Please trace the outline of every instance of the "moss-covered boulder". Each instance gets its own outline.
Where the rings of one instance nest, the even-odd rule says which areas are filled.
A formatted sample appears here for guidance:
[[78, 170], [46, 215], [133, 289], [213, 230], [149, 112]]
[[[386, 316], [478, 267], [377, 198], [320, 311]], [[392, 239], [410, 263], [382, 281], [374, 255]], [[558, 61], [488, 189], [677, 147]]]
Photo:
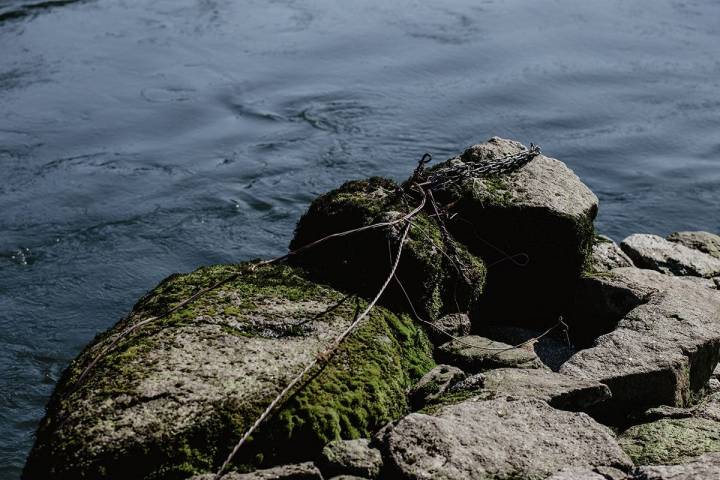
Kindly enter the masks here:
[[[475, 178], [468, 176], [438, 187], [434, 191], [435, 198], [453, 214], [449, 227], [455, 237], [486, 262], [488, 269], [486, 290], [477, 319], [483, 321], [510, 322], [527, 325], [546, 325], [556, 321], [563, 305], [572, 293], [572, 286], [583, 270], [591, 251], [594, 234], [593, 222], [598, 208], [598, 199], [567, 166], [558, 160], [539, 155], [517, 170], [499, 175]], [[460, 155], [430, 169], [428, 175], [460, 168], [463, 163], [485, 162], [523, 152], [526, 148], [518, 142], [493, 137], [486, 143], [473, 146]]]
[[[479, 297], [483, 289], [485, 278], [485, 267], [482, 261], [448, 236], [444, 237], [438, 225], [428, 214], [423, 212], [413, 218], [408, 240], [404, 246], [397, 274], [420, 316], [432, 321], [442, 314], [468, 311]], [[419, 193], [401, 189], [395, 182], [377, 177], [366, 180], [347, 182], [339, 188], [317, 198], [299, 221], [289, 250], [294, 251], [328, 235], [396, 219], [407, 213], [419, 204]], [[291, 257], [290, 262], [307, 270], [314, 279], [328, 283], [338, 288], [371, 297], [377, 293], [388, 275], [401, 238], [404, 223], [398, 223], [389, 227], [370, 230], [332, 239]], [[395, 310], [412, 311], [406, 296], [396, 282], [392, 282], [382, 299], [383, 304]]]
[[[266, 266], [253, 271], [246, 265], [204, 267], [190, 274], [171, 276], [137, 304], [129, 316], [93, 343], [69, 366], [54, 392], [24, 472], [24, 479], [178, 479], [217, 469], [237, 441], [270, 402], [312, 359], [325, 350], [329, 343], [350, 324], [365, 301], [305, 280], [295, 269], [285, 266]], [[407, 413], [406, 388], [433, 366], [428, 338], [408, 317], [377, 307], [322, 368], [317, 369], [288, 401], [262, 426], [240, 452], [236, 462], [239, 469], [313, 458], [329, 440], [366, 437], [387, 422]], [[78, 384], [78, 379], [91, 362], [121, 331], [148, 318], [159, 315], [197, 291], [237, 273], [241, 275], [168, 316], [148, 323], [125, 337]]]
[[619, 438], [621, 446], [638, 464], [661, 465], [669, 465], [689, 462], [693, 457], [707, 453], [720, 453], [720, 391], [701, 399], [696, 405], [686, 409], [663, 407], [647, 411], [646, 417], [655, 417], [655, 421], [636, 425], [626, 430]]
[[676, 419], [668, 418], [649, 423], [633, 426], [619, 437], [619, 443], [624, 450], [637, 464], [652, 465], [680, 464], [704, 453], [720, 452], [720, 423], [705, 418], [690, 418]]

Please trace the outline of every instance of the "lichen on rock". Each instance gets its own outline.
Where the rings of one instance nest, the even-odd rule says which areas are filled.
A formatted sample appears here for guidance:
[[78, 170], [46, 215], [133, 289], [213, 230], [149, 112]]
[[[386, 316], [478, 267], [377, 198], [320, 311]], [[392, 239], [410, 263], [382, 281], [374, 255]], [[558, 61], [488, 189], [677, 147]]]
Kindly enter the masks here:
[[[485, 264], [450, 237], [444, 237], [438, 224], [424, 211], [412, 218], [412, 224], [396, 274], [413, 303], [412, 308], [397, 282], [392, 282], [382, 298], [383, 304], [393, 309], [411, 312], [414, 308], [422, 318], [431, 321], [446, 313], [463, 312], [471, 309], [482, 293], [485, 281]], [[404, 189], [391, 180], [375, 177], [366, 180], [347, 182], [337, 189], [316, 198], [299, 222], [289, 250], [294, 251], [331, 234], [364, 227], [376, 223], [394, 221], [419, 205], [421, 196], [410, 188]], [[339, 288], [369, 297], [374, 296], [387, 277], [400, 240], [403, 222], [387, 227], [370, 230], [330, 240], [319, 246], [291, 256], [290, 263], [304, 268], [313, 278]]]
[[[177, 479], [217, 469], [242, 434], [289, 381], [351, 323], [358, 309], [365, 308], [365, 301], [306, 280], [298, 270], [285, 266], [265, 266], [252, 271], [245, 265], [204, 267], [190, 274], [171, 276], [137, 304], [130, 315], [93, 343], [70, 365], [57, 387], [39, 429], [36, 443], [24, 472], [24, 478], [98, 478]], [[239, 468], [312, 458], [330, 439], [367, 437], [387, 422], [407, 413], [406, 388], [433, 366], [429, 340], [410, 318], [377, 306], [323, 367], [312, 373], [299, 390], [255, 433], [236, 459]], [[241, 276], [209, 292], [186, 307], [131, 333], [97, 363], [80, 385], [76, 380], [109, 340], [129, 326], [163, 312], [195, 292], [239, 272]]]
[[[572, 291], [572, 286], [588, 261], [594, 236], [593, 221], [597, 213], [598, 199], [564, 163], [541, 155], [517, 170], [502, 175], [477, 178], [465, 178], [434, 191], [435, 198], [443, 205], [449, 206], [452, 216], [448, 226], [453, 235], [473, 253], [482, 258], [489, 267], [486, 291], [476, 313], [476, 321], [481, 324], [495, 322], [537, 326], [553, 324]], [[484, 143], [472, 146], [462, 154], [434, 167], [430, 171], [446, 168], [454, 162], [483, 162], [522, 152], [526, 148], [518, 142], [494, 137]]]

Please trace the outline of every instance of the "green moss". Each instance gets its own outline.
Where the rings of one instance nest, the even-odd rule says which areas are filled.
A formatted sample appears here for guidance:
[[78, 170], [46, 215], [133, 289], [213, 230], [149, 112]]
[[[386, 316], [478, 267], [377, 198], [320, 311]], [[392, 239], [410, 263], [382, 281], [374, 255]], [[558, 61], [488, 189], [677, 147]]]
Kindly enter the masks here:
[[[216, 468], [239, 438], [272, 399], [259, 393], [240, 402], [237, 396], [202, 407], [212, 413], [196, 419], [188, 430], [174, 431], [171, 418], [158, 418], [151, 432], [138, 431], [122, 443], [104, 444], [93, 429], [114, 421], [118, 398], [128, 398], [123, 408], [150, 400], [138, 396], [138, 385], [158, 368], [148, 360], [148, 354], [170, 348], [175, 337], [168, 332], [195, 326], [195, 335], [207, 335], [207, 345], [223, 345], [222, 337], [260, 337], [269, 342], [282, 341], [279, 337], [308, 335], [299, 322], [332, 322], [339, 318], [352, 319], [367, 303], [306, 280], [300, 271], [284, 266], [267, 266], [251, 272], [247, 265], [204, 267], [190, 274], [172, 276], [139, 302], [130, 316], [98, 340], [108, 341], [125, 328], [174, 306], [197, 291], [239, 273], [237, 277], [173, 313], [143, 326], [122, 340], [99, 361], [79, 386], [76, 381], [106, 343], [88, 347], [63, 374], [37, 435], [38, 440], [29, 460], [26, 478], [101, 478], [178, 479]], [[240, 454], [237, 465], [241, 470], [291, 457], [312, 458], [329, 439], [367, 436], [384, 424], [408, 412], [405, 392], [415, 379], [433, 367], [431, 347], [422, 329], [416, 326], [410, 318], [376, 307], [324, 368], [318, 370], [253, 437]], [[322, 316], [310, 312], [315, 304], [333, 304], [332, 315]], [[297, 309], [283, 307], [301, 304]]]
[[720, 452], [720, 424], [710, 420], [698, 418], [686, 418], [682, 419], [665, 419], [650, 423], [637, 425], [624, 432], [619, 439], [620, 445], [636, 464], [675, 464], [682, 463], [694, 457], [711, 452]]
[[[437, 222], [429, 214], [421, 213], [414, 216], [397, 274], [413, 303], [411, 308], [405, 295], [395, 282], [391, 283], [380, 301], [391, 310], [411, 312], [415, 309], [423, 319], [432, 320], [445, 313], [470, 310], [484, 288], [485, 267], [482, 261], [469, 253], [463, 246], [445, 238]], [[403, 224], [391, 226], [332, 239], [321, 246], [291, 257], [290, 262], [307, 270], [314, 279], [368, 298], [375, 295], [389, 273], [392, 262], [391, 256], [398, 250]], [[294, 250], [332, 234], [395, 219], [411, 209], [420, 200], [406, 195], [396, 183], [376, 177], [365, 181], [350, 182], [314, 201], [298, 224], [290, 249]]]
[[[314, 451], [331, 440], [341, 438], [350, 439], [370, 436], [387, 422], [400, 417], [409, 412], [406, 397], [406, 390], [420, 376], [432, 368], [431, 348], [423, 332], [406, 317], [400, 317], [386, 311], [379, 311], [373, 319], [363, 324], [341, 348], [331, 363], [321, 371], [315, 379], [296, 395], [265, 429], [268, 434], [268, 440], [261, 442], [260, 450], [277, 458], [295, 460]], [[296, 452], [283, 452], [282, 445], [295, 445]]]

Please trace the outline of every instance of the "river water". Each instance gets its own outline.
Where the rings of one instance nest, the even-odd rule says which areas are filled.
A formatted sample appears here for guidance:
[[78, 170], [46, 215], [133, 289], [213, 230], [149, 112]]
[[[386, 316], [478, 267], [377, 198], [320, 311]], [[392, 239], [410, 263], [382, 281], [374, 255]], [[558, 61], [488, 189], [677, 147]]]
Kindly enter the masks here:
[[567, 162], [601, 198], [598, 228], [618, 240], [632, 232], [668, 233], [681, 228], [720, 231], [720, 4], [714, 0], [536, 1], [339, 1], [125, 0], [56, 1], [0, 0], [0, 478], [18, 478], [46, 401], [61, 371], [86, 343], [125, 314], [137, 298], [170, 273], [212, 263], [272, 256], [284, 252], [298, 218], [312, 198], [348, 179], [377, 174], [404, 179], [425, 151], [441, 160], [472, 143], [497, 135], [540, 144], [545, 152]]

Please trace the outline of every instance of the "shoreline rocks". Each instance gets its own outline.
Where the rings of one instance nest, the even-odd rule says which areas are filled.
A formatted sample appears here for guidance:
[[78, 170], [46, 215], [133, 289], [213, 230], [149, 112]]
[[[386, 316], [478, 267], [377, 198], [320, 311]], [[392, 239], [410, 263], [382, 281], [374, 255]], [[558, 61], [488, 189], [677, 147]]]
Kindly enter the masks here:
[[[598, 199], [563, 163], [528, 150], [517, 142], [494, 137], [430, 169], [419, 168], [404, 184], [376, 177], [349, 182], [315, 200], [300, 220], [285, 265], [246, 264], [205, 267], [188, 274], [171, 276], [137, 303], [130, 314], [86, 348], [63, 374], [49, 403], [23, 475], [24, 480], [116, 479], [165, 480], [211, 480], [239, 438], [287, 385], [312, 362], [318, 361], [244, 444], [221, 479], [458, 479], [672, 479], [718, 476], [720, 444], [720, 292], [718, 236], [705, 232], [678, 232], [666, 238], [633, 234], [619, 246], [593, 229]], [[331, 355], [326, 352], [368, 304], [386, 278], [391, 282], [378, 303]], [[426, 207], [412, 217], [395, 278], [387, 278], [407, 223], [402, 218], [425, 197]], [[503, 172], [471, 177], [467, 171], [494, 171], [504, 161]], [[313, 248], [305, 248], [328, 236], [332, 237]], [[361, 233], [333, 235], [357, 228]]]
[[[24, 478], [125, 478], [175, 477], [215, 469], [243, 433], [281, 389], [351, 323], [358, 308], [364, 308], [364, 301], [308, 281], [290, 267], [261, 267], [254, 271], [242, 265], [202, 268], [190, 274], [172, 276], [137, 304], [130, 316], [89, 348], [73, 363], [57, 386], [25, 470]], [[317, 454], [330, 439], [369, 436], [386, 423], [409, 412], [405, 391], [413, 382], [433, 366], [430, 344], [421, 328], [410, 319], [379, 307], [373, 310], [365, 322], [344, 342], [336, 354], [257, 432], [237, 460], [240, 466], [266, 465], [270, 462], [307, 460]], [[75, 381], [106, 342], [126, 327], [165, 310], [190, 293], [237, 272], [242, 275], [203, 296], [191, 306], [134, 332], [97, 364], [78, 388]]]

